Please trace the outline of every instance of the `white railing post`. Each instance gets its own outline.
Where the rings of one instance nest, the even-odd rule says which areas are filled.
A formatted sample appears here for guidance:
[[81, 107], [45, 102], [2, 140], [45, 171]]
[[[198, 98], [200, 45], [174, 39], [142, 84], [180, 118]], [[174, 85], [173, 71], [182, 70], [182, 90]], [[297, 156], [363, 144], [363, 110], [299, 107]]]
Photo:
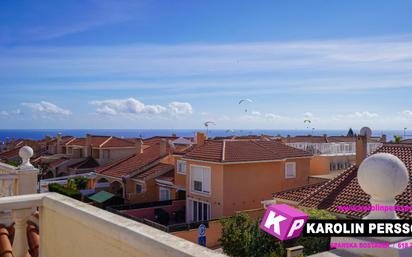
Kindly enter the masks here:
[[27, 229], [27, 223], [28, 219], [32, 214], [33, 212], [31, 208], [29, 209], [21, 209], [13, 210], [12, 213], [13, 219], [15, 223], [14, 225], [15, 231], [14, 239], [12, 249], [13, 247], [13, 255], [16, 257], [26, 257], [28, 253]]
[[[17, 195], [36, 194], [37, 192], [38, 174], [38, 170], [30, 163], [30, 159], [33, 155], [33, 149], [28, 146], [23, 146], [19, 151], [19, 155], [22, 160], [22, 164], [18, 167], [17, 172], [17, 185], [18, 183]], [[33, 208], [28, 208], [26, 209], [16, 209], [12, 210], [12, 215], [14, 222], [15, 234], [13, 244], [13, 253], [15, 257], [26, 257], [28, 252], [27, 229], [27, 222], [30, 216], [34, 213], [35, 209]]]
[[25, 146], [20, 149], [19, 154], [22, 160], [22, 164], [18, 167], [17, 171], [18, 179], [18, 189], [17, 194], [20, 195], [29, 194], [33, 194], [37, 193], [37, 187], [38, 181], [37, 177], [39, 172], [39, 170], [30, 163], [30, 159], [33, 155], [33, 150], [30, 146]]

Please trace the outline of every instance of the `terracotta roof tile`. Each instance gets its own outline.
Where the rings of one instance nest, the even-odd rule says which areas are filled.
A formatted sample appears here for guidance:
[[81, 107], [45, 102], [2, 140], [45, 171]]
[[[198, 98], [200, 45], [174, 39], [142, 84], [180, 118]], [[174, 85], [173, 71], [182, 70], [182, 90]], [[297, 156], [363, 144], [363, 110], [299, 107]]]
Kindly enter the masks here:
[[98, 173], [104, 175], [121, 178], [121, 177], [129, 175], [134, 172], [144, 168], [144, 167], [149, 165], [156, 161], [157, 161], [166, 156], [167, 154], [160, 156], [160, 144], [156, 144], [144, 149], [143, 153], [137, 153], [122, 159], [109, 164], [95, 170]]
[[403, 144], [412, 144], [412, 139], [403, 139], [405, 140], [401, 140], [400, 143]]
[[93, 158], [92, 157], [88, 157], [83, 160], [79, 162], [73, 164], [69, 166], [68, 167], [68, 168], [77, 169], [92, 169], [98, 167], [99, 167], [99, 163]]
[[174, 166], [169, 164], [166, 164], [160, 163], [156, 165], [134, 176], [133, 177], [133, 178], [138, 179], [144, 179], [148, 177], [157, 177], [161, 175], [165, 176], [164, 175], [169, 172], [170, 172], [171, 170], [173, 175]]
[[[370, 201], [369, 203], [370, 196], [365, 193], [360, 187], [357, 180], [357, 168], [353, 166], [335, 178], [327, 182], [303, 199], [299, 204], [304, 207], [323, 209], [336, 213], [344, 214], [355, 217], [364, 217], [368, 212], [340, 211], [335, 207], [340, 206], [352, 206], [356, 205], [365, 206], [370, 206]], [[410, 181], [405, 191], [400, 195], [396, 197], [397, 205], [401, 205], [408, 206], [412, 205], [412, 190], [411, 186], [412, 174], [412, 145], [402, 144], [385, 144], [376, 151], [379, 153], [389, 153], [394, 155], [404, 162], [409, 171]], [[397, 212], [398, 216], [402, 218], [412, 218], [412, 212]]]
[[86, 145], [86, 141], [85, 138], [75, 138], [75, 139], [67, 143], [68, 146], [74, 146], [72, 145], [80, 146], [84, 146]]
[[278, 142], [261, 140], [209, 140], [203, 145], [194, 147], [193, 149], [184, 155], [185, 158], [199, 160], [219, 162], [237, 162], [260, 161], [266, 161], [277, 160], [296, 157], [308, 157], [312, 155], [305, 151], [288, 146]]
[[[13, 257], [12, 249], [14, 234], [14, 226], [9, 227], [7, 228], [0, 224], [0, 257]], [[36, 225], [32, 222], [28, 222], [27, 227], [27, 236], [28, 246], [29, 250], [27, 256], [30, 257], [39, 257], [39, 244], [40, 242], [39, 231]]]
[[326, 183], [326, 181], [318, 183], [310, 184], [304, 186], [283, 191], [276, 193], [273, 194], [273, 198], [278, 198], [290, 201], [300, 202], [301, 201], [309, 195], [319, 189], [319, 187]]
[[0, 153], [0, 158], [8, 159], [11, 158], [18, 156], [20, 156], [18, 154], [21, 147], [20, 147], [13, 149]]
[[102, 147], [106, 147], [104, 148], [113, 147], [134, 147], [136, 143], [131, 140], [116, 137], [112, 137], [109, 139], [101, 145], [99, 146]]
[[162, 139], [171, 140], [173, 141], [174, 140], [178, 139], [178, 137], [170, 136], [153, 136], [155, 137], [148, 138], [143, 140], [144, 144], [147, 145], [152, 145], [159, 144], [159, 143]]
[[55, 168], [59, 166], [61, 164], [68, 160], [69, 159], [62, 157], [64, 158], [61, 158], [54, 160], [49, 164], [49, 168]]

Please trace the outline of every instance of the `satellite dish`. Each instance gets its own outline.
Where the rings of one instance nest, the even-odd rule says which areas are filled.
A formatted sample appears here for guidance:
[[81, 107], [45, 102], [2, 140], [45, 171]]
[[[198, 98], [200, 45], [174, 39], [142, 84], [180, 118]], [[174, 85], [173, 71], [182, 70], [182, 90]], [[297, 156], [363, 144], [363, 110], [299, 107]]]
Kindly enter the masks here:
[[372, 130], [368, 127], [363, 127], [362, 129], [361, 127], [360, 134], [361, 136], [365, 136], [366, 138], [370, 138], [372, 134]]

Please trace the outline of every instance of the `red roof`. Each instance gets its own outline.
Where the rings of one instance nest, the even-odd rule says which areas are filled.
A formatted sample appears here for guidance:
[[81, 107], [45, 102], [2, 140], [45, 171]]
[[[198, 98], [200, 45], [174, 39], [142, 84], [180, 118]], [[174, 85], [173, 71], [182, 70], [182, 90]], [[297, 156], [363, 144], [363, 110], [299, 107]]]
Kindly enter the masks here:
[[99, 167], [99, 163], [93, 158], [92, 157], [88, 157], [83, 160], [79, 162], [73, 164], [69, 166], [68, 167], [68, 168], [77, 169], [92, 169], [98, 167]]
[[111, 147], [135, 147], [135, 142], [132, 141], [132, 140], [115, 137], [110, 137], [110, 139], [109, 139], [99, 146], [102, 147], [108, 148]]
[[147, 145], [154, 145], [159, 143], [162, 139], [169, 140], [173, 141], [174, 140], [178, 139], [178, 137], [170, 136], [153, 136], [155, 137], [148, 138], [143, 140], [144, 144]]
[[412, 139], [404, 139], [406, 140], [401, 140], [400, 143], [403, 144], [412, 144]]
[[[91, 146], [94, 147], [102, 147], [106, 148], [115, 147], [134, 147], [135, 145], [136, 144], [132, 140], [115, 137], [109, 136], [101, 136], [91, 135]], [[85, 138], [77, 138], [72, 141], [67, 144], [67, 145], [86, 146], [86, 142], [88, 140]]]
[[276, 193], [273, 194], [273, 198], [279, 198], [285, 200], [297, 202], [299, 202], [306, 197], [317, 190], [321, 185], [325, 184], [326, 181], [318, 183], [310, 184], [304, 186], [283, 191]]
[[145, 170], [142, 172], [132, 177], [136, 179], [141, 179], [143, 180], [148, 177], [152, 177], [150, 176], [156, 177], [167, 174], [169, 172], [171, 172], [173, 175], [174, 165], [159, 163], [154, 166]]
[[69, 159], [62, 157], [64, 158], [60, 158], [53, 161], [49, 164], [49, 168], [55, 168], [57, 167], [64, 162], [68, 160]]
[[288, 146], [281, 143], [272, 141], [256, 140], [209, 140], [203, 145], [194, 147], [193, 149], [184, 155], [184, 157], [189, 159], [209, 161], [226, 163], [231, 162], [242, 162], [265, 161], [279, 160], [287, 158], [302, 157], [309, 157], [313, 155], [305, 151]]
[[[336, 213], [338, 213], [360, 218], [368, 214], [366, 212], [357, 212], [349, 210], [338, 210], [336, 206], [353, 206], [357, 205], [362, 206], [370, 206], [369, 197], [360, 187], [357, 180], [357, 169], [354, 165], [337, 177], [320, 186], [314, 190], [310, 190], [306, 196], [302, 195], [303, 196], [299, 204], [300, 206], [312, 208], [323, 209]], [[396, 197], [397, 205], [402, 206], [412, 206], [412, 189], [411, 185], [412, 175], [412, 145], [402, 144], [385, 144], [376, 151], [382, 153], [389, 153], [394, 155], [404, 162], [409, 172], [410, 181], [405, 191], [400, 195]], [[412, 219], [412, 212], [398, 212], [398, 217]]]
[[[13, 255], [12, 250], [13, 240], [15, 232], [14, 225], [7, 228], [0, 224], [0, 256], [5, 257], [12, 257]], [[39, 243], [40, 242], [39, 231], [36, 225], [32, 222], [28, 222], [26, 232], [28, 247], [29, 248], [27, 256], [30, 257], [39, 257]]]
[[7, 159], [12, 158], [18, 156], [19, 156], [19, 151], [21, 147], [19, 147], [14, 149], [13, 149], [0, 153], [0, 158], [3, 159]]
[[160, 155], [160, 144], [155, 144], [146, 149], [144, 149], [143, 153], [137, 153], [123, 159], [119, 160], [97, 169], [96, 172], [103, 175], [120, 178], [124, 176], [130, 175], [134, 172], [144, 168], [144, 167], [149, 165], [159, 160], [168, 154]]
[[79, 146], [84, 146], [86, 145], [86, 141], [85, 138], [75, 138], [75, 139], [71, 141], [68, 143], [66, 144], [70, 146], [74, 145]]

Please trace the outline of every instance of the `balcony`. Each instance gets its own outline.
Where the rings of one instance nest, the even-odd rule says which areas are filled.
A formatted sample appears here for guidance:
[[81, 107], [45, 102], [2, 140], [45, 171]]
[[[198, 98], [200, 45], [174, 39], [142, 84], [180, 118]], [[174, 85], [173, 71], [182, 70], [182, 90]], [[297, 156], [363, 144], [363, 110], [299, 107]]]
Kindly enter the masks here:
[[40, 240], [39, 257], [80, 257], [84, 256], [91, 257], [99, 257], [103, 256], [118, 257], [124, 256], [133, 257], [147, 256], [160, 257], [165, 256], [169, 257], [176, 256], [182, 257], [197, 256], [226, 256], [221, 254], [135, 221], [128, 219], [56, 193], [46, 193], [42, 194], [32, 194], [0, 198], [0, 223], [14, 224], [15, 231], [13, 247], [13, 257], [27, 257], [28, 245], [26, 234], [26, 225], [35, 210], [39, 210], [39, 222]]

